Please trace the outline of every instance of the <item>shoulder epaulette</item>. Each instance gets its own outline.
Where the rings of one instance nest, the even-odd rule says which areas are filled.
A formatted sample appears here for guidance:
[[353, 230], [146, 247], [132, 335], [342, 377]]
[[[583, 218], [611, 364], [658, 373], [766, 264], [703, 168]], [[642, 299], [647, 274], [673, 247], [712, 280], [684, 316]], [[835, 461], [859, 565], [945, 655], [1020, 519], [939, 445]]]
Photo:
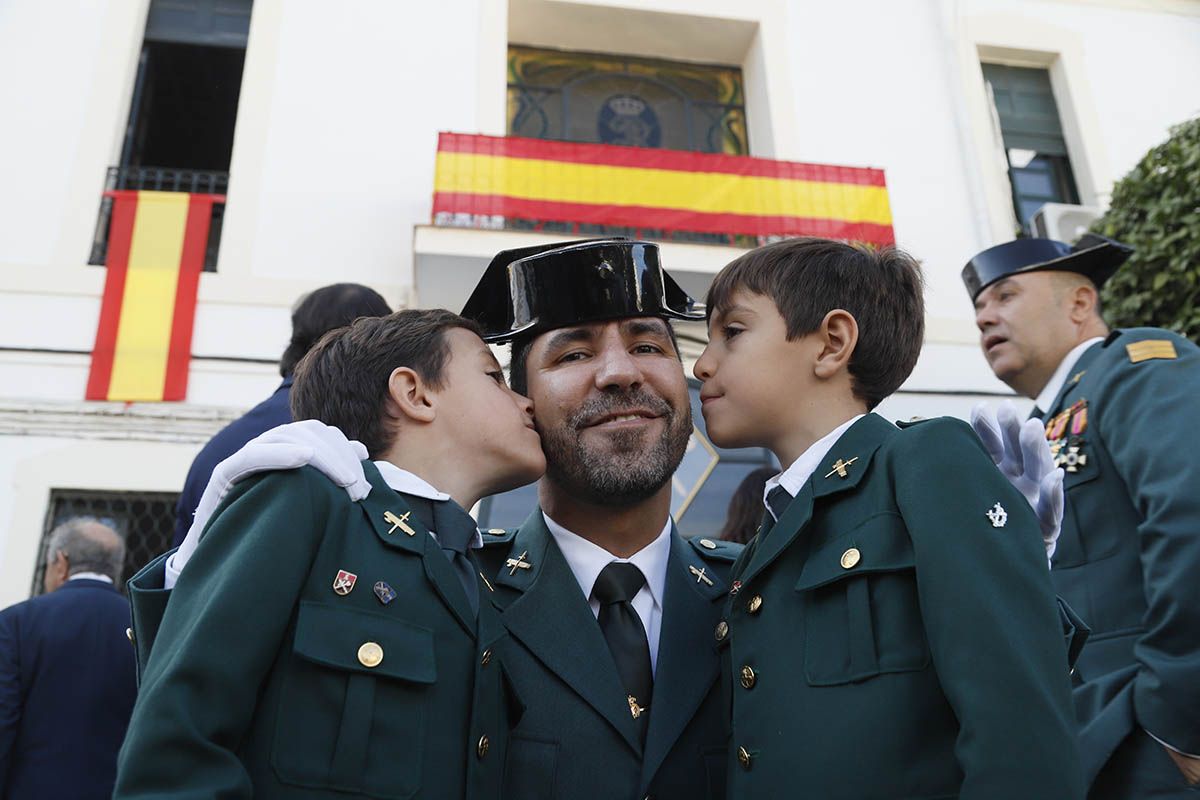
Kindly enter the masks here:
[[492, 528], [487, 529], [481, 529], [483, 543], [485, 547], [493, 546], [510, 543], [516, 535], [518, 529], [514, 528], [510, 529]]
[[897, 420], [895, 423], [899, 429], [904, 429], [930, 421], [934, 418], [930, 418], [915, 416], [907, 420]]
[[1164, 339], [1146, 339], [1126, 344], [1125, 349], [1131, 363], [1137, 364], [1144, 361], [1158, 359], [1172, 360], [1178, 357], [1174, 342]]
[[744, 546], [740, 544], [719, 539], [700, 537], [693, 537], [687, 540], [695, 550], [705, 559], [718, 561], [733, 562], [738, 558]]

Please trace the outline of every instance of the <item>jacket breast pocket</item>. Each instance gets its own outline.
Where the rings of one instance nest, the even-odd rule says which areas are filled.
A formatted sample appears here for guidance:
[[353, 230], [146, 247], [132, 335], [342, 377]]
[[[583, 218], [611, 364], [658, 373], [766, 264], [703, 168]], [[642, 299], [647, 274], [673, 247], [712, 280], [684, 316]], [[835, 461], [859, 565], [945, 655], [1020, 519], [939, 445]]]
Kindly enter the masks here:
[[920, 612], [912, 544], [898, 516], [885, 513], [871, 518], [854, 530], [820, 546], [808, 558], [795, 588], [802, 595], [805, 645], [804, 665], [807, 684], [814, 686], [831, 686], [869, 679], [880, 674], [915, 671], [928, 667], [930, 652]]
[[281, 692], [272, 751], [272, 764], [281, 782], [306, 787], [351, 792], [379, 798], [409, 798], [420, 790], [427, 698], [437, 678], [433, 632], [387, 616], [310, 601], [300, 603], [293, 648]]

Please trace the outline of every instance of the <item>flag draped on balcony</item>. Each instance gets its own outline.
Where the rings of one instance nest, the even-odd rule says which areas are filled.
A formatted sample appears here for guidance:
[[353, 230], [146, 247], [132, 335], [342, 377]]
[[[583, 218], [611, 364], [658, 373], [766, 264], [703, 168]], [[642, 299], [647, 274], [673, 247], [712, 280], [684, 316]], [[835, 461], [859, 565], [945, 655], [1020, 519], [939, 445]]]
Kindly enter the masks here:
[[491, 226], [506, 220], [592, 224], [686, 232], [765, 236], [813, 235], [885, 245], [895, 243], [883, 170], [768, 160], [749, 157], [520, 138], [441, 133], [439, 139], [433, 210], [437, 224]]
[[197, 290], [204, 262], [213, 202], [224, 202], [220, 195], [171, 192], [122, 190], [105, 192], [113, 201], [106, 265], [107, 273], [86, 395], [88, 400], [139, 401], [183, 400], [186, 395]]

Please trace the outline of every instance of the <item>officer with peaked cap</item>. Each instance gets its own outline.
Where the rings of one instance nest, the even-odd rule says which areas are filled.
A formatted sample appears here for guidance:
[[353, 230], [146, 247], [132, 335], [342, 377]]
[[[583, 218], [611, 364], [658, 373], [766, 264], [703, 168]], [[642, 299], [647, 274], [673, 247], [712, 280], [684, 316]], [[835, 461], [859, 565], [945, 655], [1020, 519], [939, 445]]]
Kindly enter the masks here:
[[1196, 797], [1190, 786], [1200, 780], [1200, 520], [1200, 428], [1195, 423], [1195, 402], [1200, 393], [1200, 348], [1177, 334], [1153, 327], [1110, 331], [1101, 316], [1099, 288], [1131, 254], [1129, 246], [1088, 234], [1075, 246], [1046, 239], [1024, 239], [990, 248], [973, 257], [961, 274], [974, 304], [984, 355], [995, 374], [1017, 392], [1037, 401], [1033, 414], [1043, 419], [1056, 462], [1065, 470], [1066, 512], [1051, 570], [1056, 589], [1093, 630], [1077, 662], [1075, 694], [1085, 767], [1092, 782], [1090, 799]]
[[486, 340], [513, 343], [513, 388], [533, 398], [549, 470], [539, 486], [539, 505], [518, 531], [485, 536], [484, 559], [493, 565], [496, 602], [511, 635], [504, 666], [527, 707], [513, 736], [506, 773], [506, 796], [518, 798], [723, 797], [726, 748], [729, 732], [727, 705], [719, 701], [718, 660], [714, 639], [736, 545], [709, 540], [683, 540], [670, 520], [671, 480], [692, 432], [689, 397], [669, 319], [703, 320], [703, 312], [661, 267], [657, 245], [609, 238], [499, 253], [462, 311], [483, 326]]

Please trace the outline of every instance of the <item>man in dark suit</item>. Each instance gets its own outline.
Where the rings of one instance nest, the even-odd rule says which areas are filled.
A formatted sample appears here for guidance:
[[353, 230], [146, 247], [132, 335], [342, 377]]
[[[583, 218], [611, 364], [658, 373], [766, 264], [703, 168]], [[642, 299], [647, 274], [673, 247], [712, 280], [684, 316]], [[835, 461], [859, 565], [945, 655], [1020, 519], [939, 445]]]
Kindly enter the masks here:
[[994, 373], [1019, 393], [1036, 400], [1034, 415], [1046, 421], [1046, 437], [1065, 472], [1066, 512], [1052, 567], [1055, 588], [1093, 630], [1077, 662], [1075, 700], [1081, 728], [1081, 750], [1093, 800], [1197, 797], [1200, 768], [1200, 585], [1200, 430], [1195, 423], [1196, 396], [1200, 394], [1200, 347], [1172, 332], [1149, 328], [1110, 331], [1100, 315], [1098, 288], [1130, 255], [1129, 247], [1088, 234], [1075, 247], [1047, 239], [1024, 239], [994, 247], [975, 256], [962, 272], [973, 301], [984, 353]]
[[0, 796], [10, 800], [41, 798], [101, 799], [111, 797], [118, 754], [136, 696], [134, 652], [126, 635], [130, 614], [128, 602], [115, 590], [126, 548], [117, 532], [91, 518], [76, 518], [59, 525], [50, 535], [45, 581], [46, 593], [0, 611]]
[[391, 313], [387, 303], [377, 292], [365, 286], [351, 283], [341, 283], [320, 288], [302, 298], [292, 313], [292, 336], [280, 362], [279, 369], [283, 380], [272, 395], [216, 434], [202, 449], [192, 463], [177, 503], [173, 546], [178, 547], [184, 540], [204, 490], [216, 465], [236, 452], [247, 442], [268, 430], [292, 421], [289, 399], [293, 379], [292, 374], [299, 361], [325, 332], [349, 324], [359, 317], [378, 317]]

